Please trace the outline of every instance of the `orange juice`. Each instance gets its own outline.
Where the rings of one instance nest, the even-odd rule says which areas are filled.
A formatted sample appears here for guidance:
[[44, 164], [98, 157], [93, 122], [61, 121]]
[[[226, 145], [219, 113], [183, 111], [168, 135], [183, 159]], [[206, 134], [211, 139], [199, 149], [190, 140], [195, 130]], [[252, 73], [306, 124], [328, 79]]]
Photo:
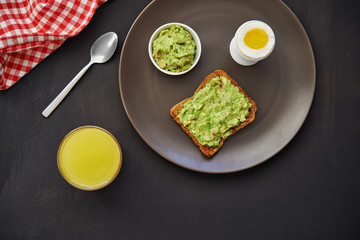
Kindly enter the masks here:
[[122, 164], [122, 154], [120, 146], [114, 136], [104, 129], [94, 126], [84, 126], [71, 131], [63, 140], [60, 145], [58, 151], [58, 157], [57, 161], [59, 170], [61, 174], [68, 183], [77, 188], [84, 190], [96, 190], [106, 186], [112, 182], [119, 172]]

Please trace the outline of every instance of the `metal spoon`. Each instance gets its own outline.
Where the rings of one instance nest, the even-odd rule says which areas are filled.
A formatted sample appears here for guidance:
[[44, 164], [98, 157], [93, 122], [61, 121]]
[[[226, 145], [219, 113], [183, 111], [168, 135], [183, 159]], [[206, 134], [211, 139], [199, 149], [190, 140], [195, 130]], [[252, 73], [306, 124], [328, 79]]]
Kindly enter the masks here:
[[108, 32], [99, 37], [94, 43], [91, 48], [90, 54], [91, 58], [90, 62], [72, 79], [69, 83], [58, 95], [48, 106], [42, 113], [43, 117], [48, 117], [52, 112], [60, 103], [66, 96], [84, 74], [88, 70], [92, 64], [97, 63], [103, 63], [107, 61], [111, 58], [117, 48], [118, 38], [115, 32]]

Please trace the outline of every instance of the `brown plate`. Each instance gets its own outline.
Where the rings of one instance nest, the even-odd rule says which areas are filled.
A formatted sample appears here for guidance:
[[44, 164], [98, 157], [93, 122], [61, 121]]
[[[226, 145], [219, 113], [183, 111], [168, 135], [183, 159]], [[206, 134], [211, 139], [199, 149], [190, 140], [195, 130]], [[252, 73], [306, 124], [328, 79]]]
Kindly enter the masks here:
[[[280, 0], [159, 0], [155, 0], [146, 7], [133, 24], [126, 38], [120, 59], [119, 74], [120, 93], [127, 114], [134, 127], [146, 143], [164, 158], [180, 166], [196, 171], [212, 173], [224, 173], [242, 170], [259, 164], [270, 158], [286, 146], [299, 130], [309, 112], [315, 89], [315, 62], [310, 42], [300, 22], [288, 7]], [[254, 122], [228, 139], [218, 153], [210, 159], [204, 156], [193, 142], [171, 118], [169, 112], [170, 108], [180, 101], [192, 95], [205, 76], [217, 69], [222, 69], [235, 79], [239, 84], [257, 104], [258, 111]], [[157, 70], [150, 61], [147, 50], [148, 42], [153, 32], [161, 25], [169, 22], [180, 22], [188, 25], [194, 29], [200, 37], [202, 45], [202, 55], [196, 67], [186, 74], [179, 76], [169, 76]], [[276, 36], [276, 47], [268, 58], [250, 67], [243, 67], [233, 61], [229, 52], [229, 44], [238, 27], [244, 22], [253, 19], [262, 20], [271, 26]]]

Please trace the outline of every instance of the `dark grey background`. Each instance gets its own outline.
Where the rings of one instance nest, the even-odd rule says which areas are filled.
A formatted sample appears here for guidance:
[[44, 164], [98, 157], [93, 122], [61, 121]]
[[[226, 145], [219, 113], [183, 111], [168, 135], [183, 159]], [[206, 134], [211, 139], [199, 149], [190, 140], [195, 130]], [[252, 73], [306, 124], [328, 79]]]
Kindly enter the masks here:
[[[193, 172], [179, 167], [162, 158], [143, 142], [128, 120], [121, 101], [118, 84], [118, 67], [122, 44], [134, 20], [150, 1], [130, 0], [111, 0], [98, 9], [89, 25], [77, 36], [68, 40], [58, 49], [10, 89], [0, 92], [0, 239], [360, 239], [360, 132], [359, 128], [360, 80], [360, 31], [359, 4], [355, 1], [316, 0], [284, 0], [301, 21], [313, 46], [317, 69], [317, 79], [314, 101], [307, 119], [297, 135], [282, 151], [268, 161], [254, 168], [237, 173], [222, 175], [212, 175]], [[124, 165], [116, 180], [106, 188], [95, 192], [85, 192], [73, 188], [62, 179], [56, 167], [56, 152], [61, 139], [72, 129], [86, 124], [98, 125], [112, 132], [121, 144], [124, 157]], [[114, 56], [108, 63], [92, 67], [50, 118], [46, 119], [41, 115], [43, 109], [89, 60], [89, 50], [96, 38], [107, 31], [115, 31], [119, 37], [119, 47]]]

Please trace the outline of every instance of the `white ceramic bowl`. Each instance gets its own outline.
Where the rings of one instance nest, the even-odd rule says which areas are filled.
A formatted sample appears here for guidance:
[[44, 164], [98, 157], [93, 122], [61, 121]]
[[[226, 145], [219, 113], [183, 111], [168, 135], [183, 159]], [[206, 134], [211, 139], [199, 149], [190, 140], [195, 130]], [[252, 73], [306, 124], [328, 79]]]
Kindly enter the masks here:
[[[180, 75], [188, 72], [195, 67], [200, 58], [201, 52], [201, 44], [200, 39], [195, 31], [190, 27], [184, 24], [176, 22], [171, 22], [173, 23], [168, 23], [161, 26], [153, 33], [150, 39], [148, 46], [148, 51], [151, 61], [158, 70], [169, 75]], [[153, 42], [157, 37], [160, 31], [169, 28], [175, 24], [179, 25], [181, 26], [192, 35], [194, 42], [195, 40], [196, 46], [196, 53], [194, 57], [194, 62], [190, 68], [184, 71], [180, 72], [173, 72], [165, 70], [159, 67], [157, 63], [155, 61], [152, 56], [152, 44]]]

